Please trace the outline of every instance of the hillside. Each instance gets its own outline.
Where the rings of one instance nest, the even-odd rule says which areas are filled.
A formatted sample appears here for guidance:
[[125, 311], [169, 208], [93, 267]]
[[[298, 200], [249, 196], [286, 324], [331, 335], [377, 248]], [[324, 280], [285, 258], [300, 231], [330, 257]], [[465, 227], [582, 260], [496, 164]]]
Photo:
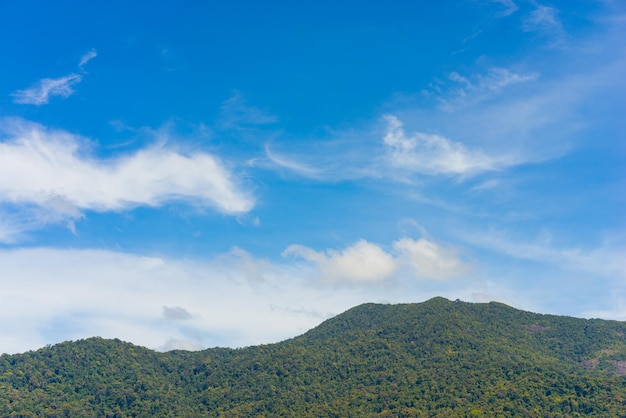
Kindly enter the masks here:
[[364, 304], [328, 320], [304, 335], [276, 344], [232, 350], [216, 348], [198, 352], [177, 352], [159, 353], [116, 340], [91, 339], [60, 344], [24, 354], [0, 356], [0, 416], [151, 417], [280, 416], [309, 417], [364, 416], [527, 416], [531, 417], [570, 416], [626, 417], [626, 323], [536, 314], [517, 310], [499, 303], [474, 304], [437, 298], [418, 304], [388, 305]]

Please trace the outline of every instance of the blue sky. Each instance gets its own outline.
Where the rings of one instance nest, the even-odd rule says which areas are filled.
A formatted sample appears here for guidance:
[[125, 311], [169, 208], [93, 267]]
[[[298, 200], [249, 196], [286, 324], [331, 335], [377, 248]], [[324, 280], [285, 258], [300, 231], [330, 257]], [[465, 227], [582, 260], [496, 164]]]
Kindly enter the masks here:
[[619, 0], [534, 1], [518, 0], [476, 0], [433, 2], [317, 2], [307, 5], [290, 2], [107, 2], [102, 4], [0, 1], [0, 54], [3, 58], [0, 98], [0, 352], [19, 352], [70, 339], [98, 336], [121, 339], [160, 350], [269, 343], [292, 337], [362, 302], [420, 302], [436, 295], [476, 302], [495, 300], [536, 312], [626, 320], [626, 155], [624, 115], [626, 111], [626, 6]]

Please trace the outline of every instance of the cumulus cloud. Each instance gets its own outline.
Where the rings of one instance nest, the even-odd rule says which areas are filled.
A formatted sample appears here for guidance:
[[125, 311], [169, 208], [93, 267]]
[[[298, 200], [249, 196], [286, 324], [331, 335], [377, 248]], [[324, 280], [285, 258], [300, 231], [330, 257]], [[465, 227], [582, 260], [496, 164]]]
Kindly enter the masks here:
[[469, 149], [462, 144], [448, 139], [439, 135], [416, 132], [410, 136], [405, 134], [402, 122], [396, 117], [392, 115], [385, 115], [388, 126], [383, 140], [387, 150], [389, 161], [393, 167], [403, 169], [422, 174], [470, 175], [486, 171], [498, 170], [515, 163], [511, 157], [493, 157], [486, 154], [480, 149]]
[[105, 159], [97, 158], [88, 154], [85, 139], [66, 132], [48, 129], [40, 125], [22, 120], [6, 119], [0, 122], [5, 137], [0, 143], [0, 202], [7, 204], [33, 206], [66, 218], [79, 217], [82, 210], [107, 211], [123, 211], [139, 206], [159, 206], [172, 201], [181, 201], [196, 205], [210, 207], [227, 214], [240, 214], [251, 210], [255, 200], [239, 188], [232, 173], [228, 171], [217, 157], [204, 153], [182, 154], [163, 145], [149, 147], [133, 153]]
[[310, 248], [298, 245], [292, 245], [285, 250], [283, 255], [296, 255], [314, 263], [319, 267], [322, 278], [327, 281], [364, 282], [376, 282], [385, 280], [392, 275], [396, 267], [393, 257], [378, 246], [361, 239], [355, 244], [341, 251], [329, 250], [318, 252]]
[[408, 267], [408, 275], [416, 279], [435, 280], [457, 277], [469, 271], [467, 264], [460, 259], [457, 251], [440, 245], [424, 238], [417, 240], [405, 237], [393, 243], [394, 254], [387, 252], [378, 245], [362, 240], [342, 250], [335, 250], [331, 249], [321, 252], [299, 245], [292, 245], [285, 250], [283, 255], [295, 255], [303, 258], [316, 265], [319, 270], [322, 280], [330, 282], [368, 283], [381, 282], [394, 278], [403, 266]]
[[31, 87], [24, 90], [19, 90], [11, 94], [14, 102], [20, 104], [30, 104], [38, 106], [48, 103], [50, 98], [54, 96], [59, 96], [65, 98], [69, 97], [75, 92], [72, 88], [73, 85], [79, 83], [83, 78], [77, 74], [70, 74], [59, 78], [44, 78]]
[[427, 279], [447, 279], [461, 276], [469, 271], [469, 266], [461, 260], [457, 251], [453, 249], [444, 247], [436, 243], [423, 238], [416, 240], [408, 238], [402, 238], [393, 244], [394, 247], [416, 272], [419, 277]]

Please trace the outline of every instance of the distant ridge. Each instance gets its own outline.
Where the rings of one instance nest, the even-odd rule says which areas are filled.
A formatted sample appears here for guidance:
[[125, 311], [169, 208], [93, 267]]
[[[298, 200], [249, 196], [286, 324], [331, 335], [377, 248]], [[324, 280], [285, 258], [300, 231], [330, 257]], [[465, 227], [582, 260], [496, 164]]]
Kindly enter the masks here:
[[92, 339], [64, 343], [24, 354], [0, 356], [0, 416], [161, 417], [217, 417], [292, 416], [296, 417], [373, 416], [525, 416], [534, 417], [591, 416], [626, 417], [626, 323], [527, 313], [497, 302], [476, 304], [437, 298], [416, 304], [362, 304], [326, 321], [304, 334], [281, 343], [237, 349], [214, 348], [198, 352], [173, 351], [163, 354], [116, 340]]

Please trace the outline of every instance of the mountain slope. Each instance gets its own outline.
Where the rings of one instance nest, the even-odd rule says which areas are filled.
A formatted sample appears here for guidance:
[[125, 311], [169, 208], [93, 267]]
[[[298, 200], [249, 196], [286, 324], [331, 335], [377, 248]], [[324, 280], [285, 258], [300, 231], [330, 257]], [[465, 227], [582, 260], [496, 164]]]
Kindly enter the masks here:
[[0, 356], [0, 416], [7, 416], [224, 416], [498, 416], [626, 416], [626, 376], [621, 374], [626, 364], [626, 323], [535, 314], [517, 310], [499, 303], [473, 304], [436, 298], [420, 304], [388, 305], [361, 305], [327, 321], [301, 336], [276, 344], [236, 349], [211, 349], [200, 352], [178, 352], [159, 353], [118, 341], [95, 339], [66, 343], [20, 355]]

